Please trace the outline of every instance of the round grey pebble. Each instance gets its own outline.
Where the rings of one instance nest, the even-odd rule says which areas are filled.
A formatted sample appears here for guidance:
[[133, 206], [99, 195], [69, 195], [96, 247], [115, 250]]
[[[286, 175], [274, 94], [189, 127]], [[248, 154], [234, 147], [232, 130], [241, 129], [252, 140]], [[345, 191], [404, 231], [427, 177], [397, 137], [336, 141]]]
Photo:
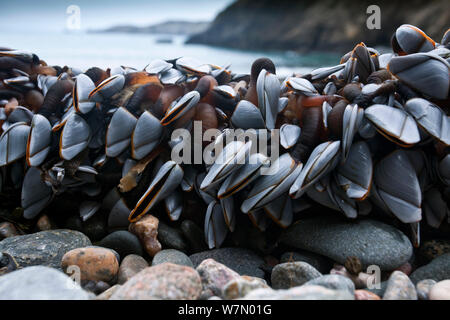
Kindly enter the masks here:
[[313, 279], [321, 277], [322, 275], [319, 271], [307, 263], [303, 262], [289, 262], [276, 265], [272, 270], [271, 279], [271, 284], [274, 289], [288, 289], [292, 287], [300, 286]]
[[168, 248], [175, 249], [180, 251], [187, 252], [188, 248], [187, 241], [185, 240], [181, 231], [177, 229], [171, 227], [167, 225], [160, 221], [159, 222], [158, 231], [158, 235], [157, 237], [163, 248]]
[[312, 252], [304, 251], [298, 251], [294, 252], [286, 252], [281, 255], [280, 259], [280, 263], [301, 261], [309, 264], [315, 268], [320, 272], [324, 274], [329, 272], [332, 268], [333, 264], [328, 258], [318, 254]]
[[55, 230], [43, 231], [32, 234], [10, 237], [0, 241], [0, 252], [4, 252], [8, 253], [15, 258], [20, 267], [39, 265], [47, 266], [59, 269], [62, 257], [67, 252], [74, 249], [82, 247], [90, 246], [91, 242], [87, 236], [80, 232], [66, 229], [59, 229]]
[[116, 251], [122, 258], [130, 254], [136, 254], [142, 256], [143, 254], [143, 249], [141, 244], [138, 238], [133, 234], [127, 231], [122, 230], [113, 232], [101, 240], [98, 245], [103, 247], [112, 249]]
[[152, 262], [152, 266], [153, 266], [167, 262], [173, 263], [174, 264], [187, 266], [193, 268], [194, 266], [192, 262], [188, 256], [182, 252], [174, 249], [166, 249], [157, 253], [153, 258]]
[[397, 229], [389, 225], [373, 220], [368, 219], [353, 221], [350, 222], [337, 217], [317, 217], [309, 219], [301, 220], [292, 225], [281, 234], [280, 243], [293, 247], [317, 253], [325, 256], [343, 265], [347, 257], [354, 256], [360, 260], [364, 268], [370, 265], [377, 265], [383, 270], [393, 270], [399, 267], [409, 260], [412, 254], [412, 245], [407, 236]]
[[261, 269], [265, 262], [261, 257], [249, 249], [229, 247], [231, 248], [222, 248], [205, 251], [188, 256], [196, 267], [204, 260], [211, 258], [233, 270], [241, 275], [246, 275], [255, 277], [264, 278], [265, 272]]
[[434, 259], [428, 264], [421, 267], [415, 270], [410, 276], [413, 283], [417, 283], [422, 280], [429, 279], [435, 280], [437, 282], [448, 279], [450, 279], [450, 253], [446, 253]]
[[323, 286], [323, 287], [335, 290], [345, 290], [351, 293], [352, 294], [354, 294], [355, 288], [353, 281], [346, 277], [340, 275], [330, 274], [329, 275], [325, 275], [318, 278], [313, 279], [305, 283], [304, 285], [316, 285]]

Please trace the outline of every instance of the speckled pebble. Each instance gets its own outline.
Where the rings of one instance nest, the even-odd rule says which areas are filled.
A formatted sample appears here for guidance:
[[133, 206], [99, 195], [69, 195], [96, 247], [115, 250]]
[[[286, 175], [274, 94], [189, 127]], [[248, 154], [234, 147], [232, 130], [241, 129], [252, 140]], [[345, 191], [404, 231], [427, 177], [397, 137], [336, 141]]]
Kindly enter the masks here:
[[419, 299], [422, 300], [428, 300], [429, 298], [429, 293], [432, 287], [437, 283], [435, 280], [429, 279], [419, 281], [416, 285], [416, 289], [418, 296]]
[[386, 290], [383, 296], [383, 300], [416, 300], [418, 299], [416, 290], [414, 285], [408, 277], [407, 275], [400, 271], [394, 271], [389, 278]]
[[279, 264], [273, 268], [271, 276], [271, 284], [274, 289], [286, 289], [302, 285], [311, 280], [323, 276], [320, 272], [310, 265], [305, 262], [288, 262], [286, 263]]

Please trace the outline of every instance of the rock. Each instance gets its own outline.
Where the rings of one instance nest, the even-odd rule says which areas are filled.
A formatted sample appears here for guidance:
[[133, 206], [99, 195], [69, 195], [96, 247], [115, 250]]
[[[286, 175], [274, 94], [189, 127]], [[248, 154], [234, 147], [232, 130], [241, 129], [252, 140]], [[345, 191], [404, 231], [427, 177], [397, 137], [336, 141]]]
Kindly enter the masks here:
[[127, 231], [122, 230], [116, 231], [111, 233], [101, 240], [99, 243], [100, 246], [113, 249], [118, 252], [121, 257], [124, 257], [130, 254], [134, 254], [142, 256], [143, 254], [143, 249], [138, 238], [133, 234]]
[[429, 299], [432, 300], [450, 300], [450, 280], [444, 280], [435, 284], [431, 289], [429, 293]]
[[256, 289], [265, 288], [270, 288], [263, 279], [242, 276], [236, 279], [232, 280], [225, 285], [223, 289], [222, 297], [227, 300], [240, 298], [246, 296], [250, 292]]
[[44, 214], [45, 215], [41, 215], [36, 224], [37, 228], [41, 231], [45, 231], [49, 230], [54, 229], [54, 227], [50, 220], [48, 216]]
[[363, 290], [359, 289], [361, 290], [357, 290], [354, 292], [355, 298], [355, 300], [381, 300], [381, 298], [379, 296], [372, 292], [365, 290]]
[[92, 240], [90, 241], [99, 241], [107, 235], [107, 225], [105, 219], [102, 215], [97, 215], [97, 214], [87, 220], [82, 222], [82, 232]]
[[412, 273], [410, 277], [413, 283], [417, 283], [421, 280], [430, 279], [434, 280], [438, 282], [443, 280], [450, 279], [450, 252], [437, 257], [428, 264], [421, 267], [417, 269]]
[[354, 296], [347, 291], [346, 290], [342, 291], [329, 289], [322, 286], [310, 285], [306, 286], [301, 286], [295, 287], [285, 290], [261, 289], [257, 289], [252, 291], [243, 298], [243, 300], [354, 300]]
[[180, 265], [188, 266], [193, 268], [194, 266], [192, 262], [188, 256], [182, 252], [174, 249], [166, 249], [157, 253], [154, 257], [152, 261], [152, 266], [153, 266], [167, 262]]
[[171, 227], [161, 222], [160, 221], [158, 229], [158, 238], [163, 248], [170, 248], [178, 250], [184, 252], [188, 252], [188, 247], [187, 242], [184, 238], [182, 232], [177, 229]]
[[304, 262], [289, 262], [285, 263], [279, 264], [273, 268], [271, 276], [271, 284], [274, 289], [286, 289], [302, 285], [311, 280], [322, 276], [322, 274], [310, 265]]
[[367, 281], [371, 275], [361, 272], [357, 275], [352, 274], [343, 266], [337, 264], [336, 263], [330, 271], [330, 274], [343, 276], [351, 280], [354, 284], [356, 289], [362, 289], [367, 287]]
[[8, 222], [3, 222], [1, 223], [0, 224], [0, 238], [1, 240], [6, 238], [15, 236], [19, 235], [19, 233], [16, 227], [12, 223]]
[[0, 252], [6, 252], [13, 256], [19, 265], [23, 267], [38, 265], [43, 265], [59, 269], [63, 255], [70, 250], [91, 245], [90, 240], [83, 234], [77, 231], [62, 229], [57, 230], [43, 231], [31, 234], [11, 237], [7, 238], [0, 242]]
[[407, 275], [400, 271], [394, 271], [391, 275], [388, 280], [387, 287], [383, 296], [383, 300], [416, 300], [418, 299], [414, 284], [410, 280]]
[[252, 251], [242, 248], [233, 248], [222, 248], [201, 252], [188, 256], [196, 267], [204, 260], [210, 258], [226, 266], [241, 275], [247, 275], [260, 278], [264, 278], [264, 272], [261, 268], [265, 261], [258, 255]]
[[286, 245], [320, 254], [340, 263], [344, 264], [347, 257], [352, 256], [357, 257], [365, 268], [370, 265], [377, 265], [383, 270], [393, 270], [399, 267], [409, 260], [412, 254], [412, 246], [408, 238], [399, 230], [389, 225], [376, 221], [368, 219], [353, 221], [350, 222], [336, 217], [317, 217], [296, 222], [283, 232], [280, 238], [280, 242]]
[[401, 266], [395, 270], [397, 270], [400, 271], [409, 276], [411, 274], [412, 270], [412, 265], [408, 262], [407, 262]]
[[149, 266], [146, 260], [142, 257], [134, 254], [130, 254], [124, 258], [120, 265], [117, 284], [123, 284], [135, 275], [141, 271]]
[[339, 275], [324, 275], [320, 277], [310, 280], [303, 285], [316, 285], [323, 286], [323, 287], [335, 290], [346, 290], [353, 294], [355, 290], [355, 286], [353, 282], [349, 279], [346, 277]]
[[158, 233], [158, 228], [159, 220], [155, 217], [151, 215], [147, 215], [142, 218], [136, 222], [129, 224], [129, 231], [136, 235], [141, 241], [147, 253], [152, 257], [160, 251], [161, 251], [161, 245], [157, 239]]
[[450, 253], [450, 240], [444, 239], [436, 239], [432, 240], [424, 241], [420, 246], [418, 253], [419, 258], [425, 263], [428, 263], [437, 257], [442, 255], [446, 253]]
[[70, 278], [60, 271], [44, 266], [31, 266], [8, 274], [0, 277], [0, 300], [86, 300], [90, 299], [91, 294], [84, 290]]
[[97, 300], [109, 300], [112, 295], [117, 289], [121, 287], [121, 285], [117, 284], [103, 292], [94, 299]]
[[109, 283], [113, 283], [116, 279], [119, 269], [119, 264], [116, 256], [112, 250], [104, 248], [94, 247], [88, 248], [79, 248], [71, 250], [64, 255], [61, 262], [61, 266], [64, 271], [70, 275], [72, 275], [74, 271], [73, 266], [79, 266], [80, 271], [81, 280], [102, 281]]
[[280, 263], [300, 261], [308, 263], [322, 273], [328, 273], [332, 267], [331, 261], [327, 258], [321, 255], [314, 253], [306, 251], [297, 251], [295, 252], [286, 252], [281, 255], [280, 259]]
[[110, 300], [151, 300], [155, 299], [176, 300], [195, 300], [200, 296], [202, 289], [202, 285], [200, 277], [196, 271], [189, 267], [177, 265], [169, 263], [165, 263], [155, 266], [146, 268], [130, 279], [113, 293]]
[[189, 242], [189, 247], [192, 252], [199, 252], [204, 251], [208, 249], [204, 239], [204, 234], [202, 229], [196, 225], [193, 221], [189, 220], [185, 220], [181, 223], [180, 227], [185, 239]]
[[428, 300], [429, 298], [429, 293], [431, 289], [437, 282], [431, 279], [420, 280], [416, 285], [416, 289], [419, 300]]
[[93, 293], [93, 294], [98, 295], [107, 290], [111, 287], [109, 284], [103, 281], [97, 281], [90, 280], [86, 281], [82, 281], [82, 285], [83, 289]]
[[202, 297], [203, 299], [207, 299], [213, 295], [217, 296], [222, 297], [223, 291], [225, 287], [230, 281], [240, 279], [240, 275], [226, 266], [218, 262], [213, 259], [205, 259], [196, 269], [201, 279], [203, 288]]

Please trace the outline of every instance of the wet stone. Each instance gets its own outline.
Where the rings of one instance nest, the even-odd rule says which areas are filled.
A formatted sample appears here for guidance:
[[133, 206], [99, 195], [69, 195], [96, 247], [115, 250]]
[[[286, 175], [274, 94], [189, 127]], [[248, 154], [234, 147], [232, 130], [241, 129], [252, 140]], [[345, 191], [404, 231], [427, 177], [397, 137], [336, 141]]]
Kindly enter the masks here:
[[321, 255], [306, 251], [297, 251], [295, 252], [286, 252], [281, 255], [280, 259], [280, 263], [289, 262], [293, 262], [300, 261], [308, 263], [322, 273], [327, 273], [331, 270], [332, 266], [331, 261], [327, 258]]
[[241, 275], [246, 275], [255, 277], [264, 278], [264, 272], [261, 268], [264, 264], [264, 260], [257, 254], [250, 250], [242, 248], [233, 248], [222, 248], [210, 250], [194, 254], [189, 256], [194, 265], [197, 266], [204, 260], [210, 258], [226, 266]]
[[7, 238], [0, 242], [0, 252], [6, 252], [13, 256], [19, 265], [23, 267], [38, 265], [43, 265], [59, 269], [63, 255], [70, 250], [91, 245], [89, 238], [77, 231], [62, 229], [57, 230], [43, 231], [31, 234], [11, 237]]
[[337, 217], [319, 217], [299, 221], [292, 225], [281, 234], [280, 241], [283, 244], [317, 253], [327, 257], [343, 265], [348, 257], [357, 257], [365, 268], [370, 265], [377, 265], [383, 270], [393, 270], [399, 267], [409, 260], [412, 254], [412, 246], [407, 236], [397, 229], [389, 225], [374, 220], [366, 219], [349, 222]]
[[450, 252], [450, 240], [442, 239], [436, 239], [432, 240], [424, 241], [420, 246], [418, 254], [419, 258], [425, 263], [428, 263], [437, 257]]
[[116, 231], [111, 233], [104, 238], [98, 243], [100, 246], [113, 249], [118, 252], [121, 257], [124, 257], [130, 254], [136, 254], [142, 256], [143, 254], [143, 249], [141, 244], [138, 238], [133, 234], [127, 231], [122, 230], [120, 231]]
[[121, 287], [121, 285], [117, 284], [116, 284], [103, 292], [96, 297], [95, 300], [109, 300], [112, 295], [117, 289]]
[[0, 299], [3, 300], [87, 300], [91, 298], [91, 294], [84, 290], [69, 277], [62, 272], [45, 266], [32, 266], [21, 269], [0, 277]]
[[88, 248], [78, 248], [70, 251], [65, 254], [62, 259], [61, 266], [62, 268], [67, 274], [72, 275], [74, 271], [73, 266], [78, 266], [80, 271], [81, 280], [96, 281], [102, 281], [107, 283], [111, 283], [115, 282], [119, 269], [118, 259], [112, 250], [98, 247], [90, 247]]
[[304, 284], [313, 279], [321, 277], [322, 275], [319, 271], [310, 265], [304, 262], [289, 262], [285, 263], [279, 264], [273, 268], [271, 276], [271, 284], [274, 289], [288, 289], [293, 287], [300, 286]]
[[205, 259], [196, 269], [196, 270], [200, 276], [202, 282], [203, 290], [201, 299], [207, 299], [212, 296], [217, 296], [222, 297], [223, 291], [225, 287], [230, 281], [239, 279], [240, 275], [226, 266], [212, 259]]
[[429, 279], [419, 281], [416, 285], [416, 289], [418, 297], [421, 300], [428, 300], [429, 298], [429, 293], [432, 287], [437, 283], [435, 280]]
[[291, 288], [286, 290], [282, 289], [278, 290], [268, 289], [257, 289], [252, 291], [243, 298], [243, 300], [354, 300], [354, 295], [345, 290], [343, 291], [330, 289], [320, 286], [312, 285], [307, 286], [299, 286]]
[[223, 289], [223, 295], [222, 293], [223, 298], [228, 300], [231, 299], [236, 299], [241, 298], [245, 296], [252, 291], [257, 289], [264, 288], [269, 288], [266, 282], [262, 279], [251, 277], [242, 276], [238, 278], [233, 280], [232, 280], [225, 285]]
[[450, 279], [450, 252], [445, 254], [441, 255], [434, 259], [430, 263], [416, 269], [410, 276], [413, 283], [417, 283], [421, 280], [430, 279], [434, 280], [438, 282], [443, 280]]
[[354, 293], [355, 289], [355, 286], [353, 282], [349, 279], [343, 276], [339, 275], [326, 275], [310, 280], [303, 285], [317, 285], [325, 287], [330, 289], [337, 290], [346, 290], [350, 292], [350, 293]]
[[437, 283], [432, 287], [429, 293], [429, 299], [432, 300], [450, 300], [450, 280], [445, 280]]
[[152, 267], [148, 267], [143, 270], [130, 279], [113, 293], [110, 300], [152, 300], [156, 299], [179, 300], [195, 300], [200, 296], [202, 289], [201, 279], [196, 271], [189, 267], [177, 265], [169, 263], [165, 263]]
[[6, 238], [15, 236], [19, 235], [19, 233], [16, 227], [12, 223], [8, 222], [3, 222], [1, 223], [0, 224], [0, 240], [2, 240]]
[[360, 289], [355, 291], [355, 300], [381, 300], [381, 298], [379, 296], [372, 292], [365, 290]]
[[151, 215], [147, 215], [142, 218], [136, 222], [129, 224], [129, 231], [136, 235], [140, 240], [144, 248], [148, 254], [152, 257], [160, 251], [161, 251], [161, 245], [157, 239], [158, 234], [158, 230], [159, 220], [155, 217]]
[[123, 259], [120, 265], [117, 284], [123, 284], [135, 275], [144, 269], [149, 266], [146, 260], [142, 257], [134, 254], [130, 254]]
[[154, 257], [152, 261], [152, 266], [153, 266], [167, 262], [180, 265], [188, 266], [193, 268], [194, 266], [192, 262], [187, 255], [180, 251], [173, 249], [166, 249], [157, 253]]
[[171, 227], [161, 222], [160, 221], [158, 229], [158, 239], [164, 249], [168, 249], [169, 248], [178, 250], [184, 252], [188, 252], [188, 242], [184, 239], [183, 234], [180, 230]]
[[414, 285], [408, 277], [407, 275], [400, 271], [394, 271], [389, 278], [386, 290], [383, 296], [383, 300], [416, 300], [418, 299], [416, 290]]

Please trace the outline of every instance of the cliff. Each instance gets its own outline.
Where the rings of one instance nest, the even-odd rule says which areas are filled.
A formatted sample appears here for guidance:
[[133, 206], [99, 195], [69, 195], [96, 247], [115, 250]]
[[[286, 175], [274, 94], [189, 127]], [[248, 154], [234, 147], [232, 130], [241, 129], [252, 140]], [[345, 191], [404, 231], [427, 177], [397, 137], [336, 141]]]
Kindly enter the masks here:
[[[450, 27], [450, 2], [446, 0], [430, 0], [426, 1], [416, 0], [403, 1], [387, 0], [378, 1], [374, 0], [361, 0], [357, 1], [343, 0], [299, 0], [295, 1], [281, 0], [237, 0], [218, 15], [206, 31], [192, 36], [187, 43], [197, 43], [245, 49], [276, 49], [302, 51], [331, 51], [345, 53], [362, 41], [368, 46], [389, 45], [391, 36], [397, 27], [405, 23], [416, 25], [439, 43], [445, 30]], [[366, 20], [370, 15], [366, 13], [367, 7], [375, 3], [381, 8], [381, 30], [369, 30], [366, 26]]]

